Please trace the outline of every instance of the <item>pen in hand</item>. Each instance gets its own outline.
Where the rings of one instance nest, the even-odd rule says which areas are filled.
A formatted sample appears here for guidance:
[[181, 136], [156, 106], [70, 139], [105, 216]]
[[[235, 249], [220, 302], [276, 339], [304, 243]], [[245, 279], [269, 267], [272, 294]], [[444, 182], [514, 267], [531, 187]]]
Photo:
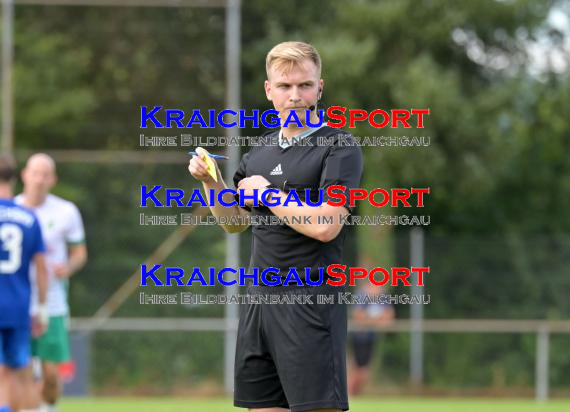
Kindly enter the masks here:
[[[229, 157], [224, 155], [220, 155], [209, 153], [208, 154], [210, 158], [217, 160], [229, 160]], [[189, 151], [188, 154], [198, 156], [198, 154], [194, 151]]]

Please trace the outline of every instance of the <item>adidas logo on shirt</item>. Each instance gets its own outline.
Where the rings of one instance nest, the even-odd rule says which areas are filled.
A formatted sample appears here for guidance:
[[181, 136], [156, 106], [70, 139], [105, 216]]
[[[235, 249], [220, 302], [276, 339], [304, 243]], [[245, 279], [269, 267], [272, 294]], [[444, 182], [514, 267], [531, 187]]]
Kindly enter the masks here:
[[278, 164], [270, 173], [270, 175], [282, 175], [283, 173], [282, 169], [281, 164]]

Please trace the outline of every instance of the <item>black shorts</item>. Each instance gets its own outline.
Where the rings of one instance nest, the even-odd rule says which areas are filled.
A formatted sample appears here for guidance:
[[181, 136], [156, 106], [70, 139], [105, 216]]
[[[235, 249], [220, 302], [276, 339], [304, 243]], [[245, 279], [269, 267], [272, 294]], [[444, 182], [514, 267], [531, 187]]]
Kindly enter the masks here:
[[351, 342], [354, 355], [355, 363], [359, 368], [363, 367], [367, 367], [370, 363], [372, 359], [376, 344], [377, 340], [376, 335], [372, 332], [353, 332], [351, 335]]
[[[337, 294], [345, 289], [328, 285], [315, 287], [305, 286], [279, 287], [252, 286], [247, 290], [250, 295], [277, 295], [281, 301], [286, 294], [292, 301], [292, 295], [311, 300], [312, 304], [307, 303], [279, 304], [252, 303], [240, 305], [241, 314], [239, 323], [236, 349], [234, 406], [250, 408], [277, 407], [290, 408], [292, 412], [297, 412], [321, 408], [332, 408], [348, 410], [346, 371], [347, 310], [346, 305], [337, 303]], [[317, 304], [318, 294], [335, 295], [334, 304]]]

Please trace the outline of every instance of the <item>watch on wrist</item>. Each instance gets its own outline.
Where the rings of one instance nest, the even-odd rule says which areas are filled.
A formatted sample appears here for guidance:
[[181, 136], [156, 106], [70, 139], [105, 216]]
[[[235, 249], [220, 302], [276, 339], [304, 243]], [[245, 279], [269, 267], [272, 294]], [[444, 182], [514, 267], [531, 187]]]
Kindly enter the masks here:
[[[258, 202], [260, 206], [267, 206], [263, 203], [261, 198], [263, 193], [268, 189], [278, 189], [277, 186], [276, 186], [272, 184], [267, 184], [260, 189]], [[269, 193], [267, 196], [267, 201], [270, 201], [273, 194], [274, 193]]]

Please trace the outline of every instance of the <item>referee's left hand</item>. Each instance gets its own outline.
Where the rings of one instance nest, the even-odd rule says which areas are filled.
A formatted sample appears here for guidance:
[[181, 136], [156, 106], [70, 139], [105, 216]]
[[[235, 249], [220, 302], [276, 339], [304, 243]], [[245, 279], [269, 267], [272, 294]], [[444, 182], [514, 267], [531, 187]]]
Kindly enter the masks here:
[[[192, 176], [196, 179], [205, 183], [213, 183], [214, 180], [208, 171], [208, 167], [203, 157], [208, 156], [208, 152], [204, 149], [199, 147], [195, 150], [200, 156], [193, 155], [189, 162], [188, 169]], [[221, 174], [217, 163], [214, 159], [210, 159], [214, 163], [215, 169], [219, 181], [221, 178]]]
[[[258, 196], [260, 197], [265, 187], [271, 183], [268, 180], [262, 176], [258, 175], [252, 175], [254, 176], [247, 177], [241, 180], [238, 184], [238, 190], [243, 188], [245, 196], [254, 196], [254, 189], [258, 189]], [[253, 199], [246, 199], [245, 202], [246, 206], [253, 207]]]

